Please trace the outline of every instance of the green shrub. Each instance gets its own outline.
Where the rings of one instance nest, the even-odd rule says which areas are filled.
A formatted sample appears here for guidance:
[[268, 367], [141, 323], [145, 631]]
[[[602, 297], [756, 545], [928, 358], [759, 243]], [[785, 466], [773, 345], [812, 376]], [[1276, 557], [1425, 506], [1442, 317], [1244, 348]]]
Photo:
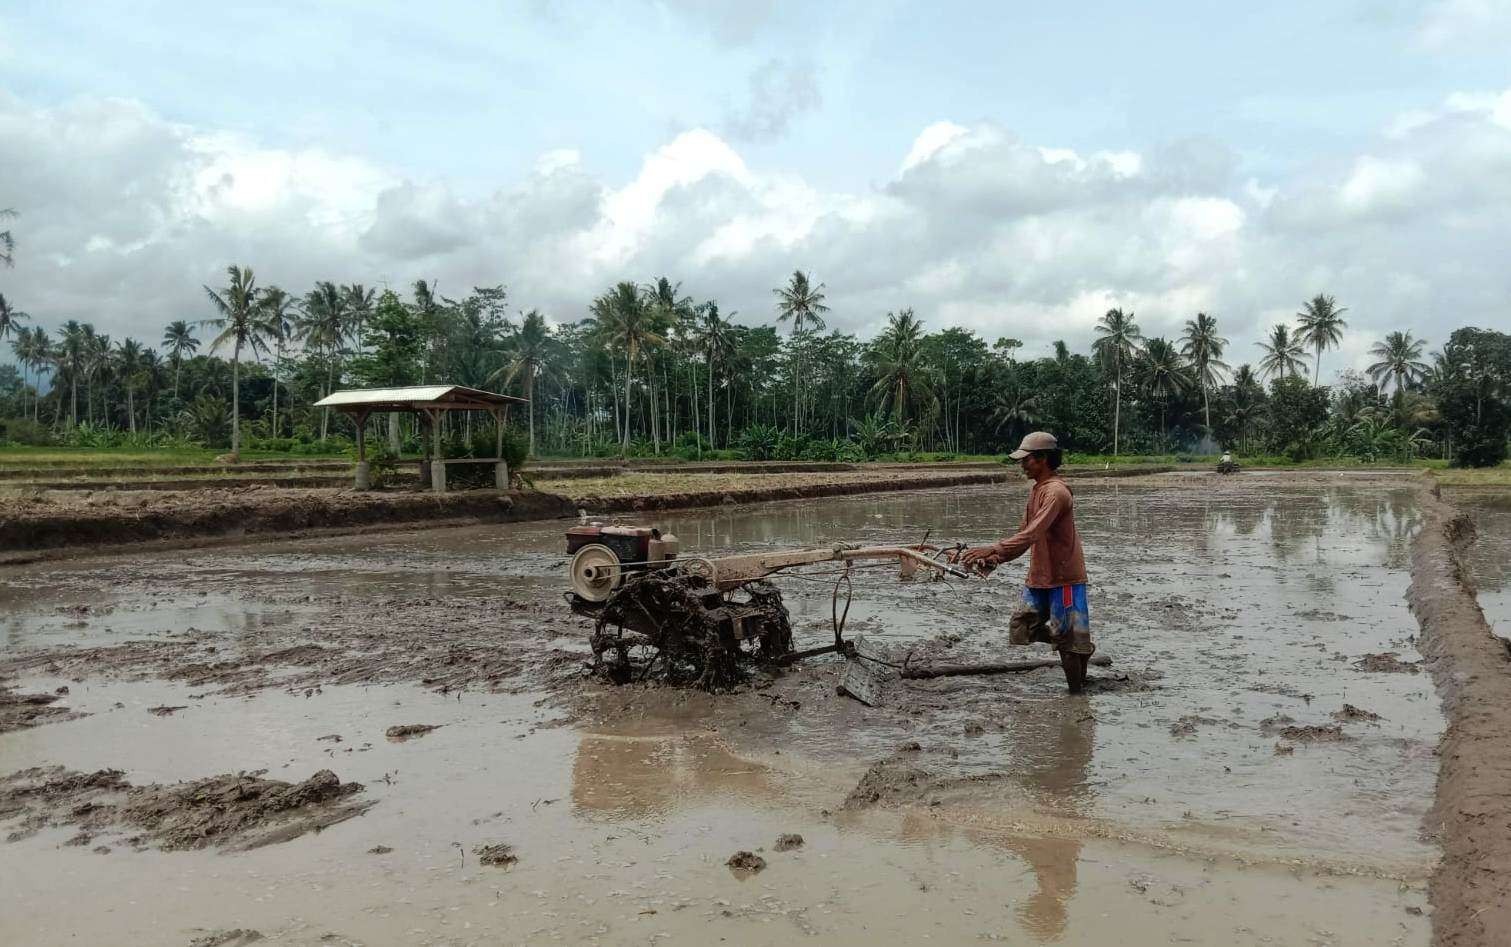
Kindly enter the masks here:
[[28, 418], [12, 418], [8, 419], [0, 419], [0, 442], [23, 445], [48, 446], [54, 444], [54, 439], [45, 426], [39, 424]]
[[[454, 432], [444, 445], [445, 455], [448, 459], [479, 458], [477, 464], [448, 464], [446, 474], [448, 487], [458, 489], [492, 488], [495, 484], [492, 459], [498, 456], [495, 430], [492, 425], [484, 425], [474, 431], [471, 441], [465, 441], [459, 432]], [[524, 480], [523, 472], [528, 460], [529, 447], [527, 435], [512, 428], [505, 428], [502, 439], [502, 457], [509, 465], [511, 481], [520, 482]]]
[[811, 449], [810, 441], [807, 436], [782, 433], [778, 437], [771, 454], [772, 459], [784, 461], [792, 461], [804, 459]]
[[[370, 482], [373, 488], [382, 488], [395, 484], [400, 456], [393, 451], [385, 439], [368, 439], [366, 450], [366, 458], [369, 465]], [[354, 445], [345, 452], [354, 465], [357, 461], [357, 452]]]
[[778, 440], [781, 436], [777, 429], [769, 425], [756, 424], [749, 427], [740, 433], [737, 442], [747, 459], [754, 461], [771, 460], [775, 452]]
[[680, 459], [687, 460], [694, 460], [707, 459], [713, 453], [711, 445], [707, 438], [702, 436], [696, 432], [688, 431], [679, 435], [672, 447], [671, 453]]

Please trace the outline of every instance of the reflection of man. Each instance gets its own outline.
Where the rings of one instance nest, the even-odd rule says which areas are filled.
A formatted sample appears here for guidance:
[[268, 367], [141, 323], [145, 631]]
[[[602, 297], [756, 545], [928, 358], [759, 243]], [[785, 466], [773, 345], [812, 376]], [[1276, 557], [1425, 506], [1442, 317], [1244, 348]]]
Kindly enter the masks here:
[[1028, 433], [1017, 450], [1011, 454], [1034, 484], [1029, 493], [1025, 516], [1017, 533], [995, 544], [966, 550], [960, 562], [983, 575], [1029, 551], [1030, 562], [1022, 594], [1028, 618], [1047, 629], [1047, 639], [1059, 653], [1070, 693], [1079, 693], [1083, 688], [1090, 657], [1095, 650], [1090, 637], [1084, 557], [1074, 519], [1072, 491], [1058, 472], [1062, 458], [1055, 436], [1045, 432]]
[[1095, 721], [1073, 705], [1062, 704], [1057, 708], [1051, 705], [1033, 716], [1016, 741], [1012, 764], [1016, 776], [1050, 814], [1067, 820], [1061, 830], [1049, 825], [1041, 835], [1003, 837], [1001, 844], [1025, 861], [1035, 874], [1036, 892], [1018, 903], [1018, 915], [1026, 930], [1037, 939], [1046, 941], [1061, 938], [1068, 924], [1068, 903], [1076, 893], [1081, 832], [1073, 821], [1083, 816], [1090, 802], [1090, 791], [1086, 783], [1094, 749]]

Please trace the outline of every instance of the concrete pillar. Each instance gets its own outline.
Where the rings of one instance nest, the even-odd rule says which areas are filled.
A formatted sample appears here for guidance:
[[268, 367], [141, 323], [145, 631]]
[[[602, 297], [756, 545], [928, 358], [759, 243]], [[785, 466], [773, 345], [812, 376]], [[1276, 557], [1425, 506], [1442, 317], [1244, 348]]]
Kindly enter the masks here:
[[355, 473], [355, 485], [357, 490], [367, 490], [371, 489], [371, 476], [370, 463], [366, 461], [360, 461], [356, 464]]
[[441, 420], [442, 412], [436, 410], [432, 415], [433, 421], [432, 425], [433, 447], [431, 468], [432, 476], [432, 488], [435, 493], [446, 493], [446, 473], [442, 448], [442, 427]]
[[496, 488], [501, 491], [507, 491], [510, 487], [510, 475], [508, 465], [506, 461], [500, 460], [495, 463], [495, 478]]

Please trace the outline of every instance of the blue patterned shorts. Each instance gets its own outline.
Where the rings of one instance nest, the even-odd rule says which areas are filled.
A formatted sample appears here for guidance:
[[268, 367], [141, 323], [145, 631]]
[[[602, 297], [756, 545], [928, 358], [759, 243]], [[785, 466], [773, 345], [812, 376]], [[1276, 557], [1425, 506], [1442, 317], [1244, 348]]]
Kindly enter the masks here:
[[1035, 611], [1046, 621], [1055, 642], [1064, 641], [1068, 636], [1089, 645], [1090, 639], [1089, 614], [1085, 584], [1077, 584], [1053, 588], [1024, 588], [1022, 594], [1024, 604]]

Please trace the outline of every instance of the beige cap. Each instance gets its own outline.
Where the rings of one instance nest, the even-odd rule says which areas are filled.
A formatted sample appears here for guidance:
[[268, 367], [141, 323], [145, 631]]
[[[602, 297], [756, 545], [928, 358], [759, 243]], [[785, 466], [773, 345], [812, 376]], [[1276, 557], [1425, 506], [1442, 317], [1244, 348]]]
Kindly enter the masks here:
[[1011, 459], [1020, 460], [1033, 451], [1050, 450], [1058, 449], [1057, 439], [1050, 433], [1040, 431], [1027, 434], [1022, 441], [1018, 449], [1009, 455]]

